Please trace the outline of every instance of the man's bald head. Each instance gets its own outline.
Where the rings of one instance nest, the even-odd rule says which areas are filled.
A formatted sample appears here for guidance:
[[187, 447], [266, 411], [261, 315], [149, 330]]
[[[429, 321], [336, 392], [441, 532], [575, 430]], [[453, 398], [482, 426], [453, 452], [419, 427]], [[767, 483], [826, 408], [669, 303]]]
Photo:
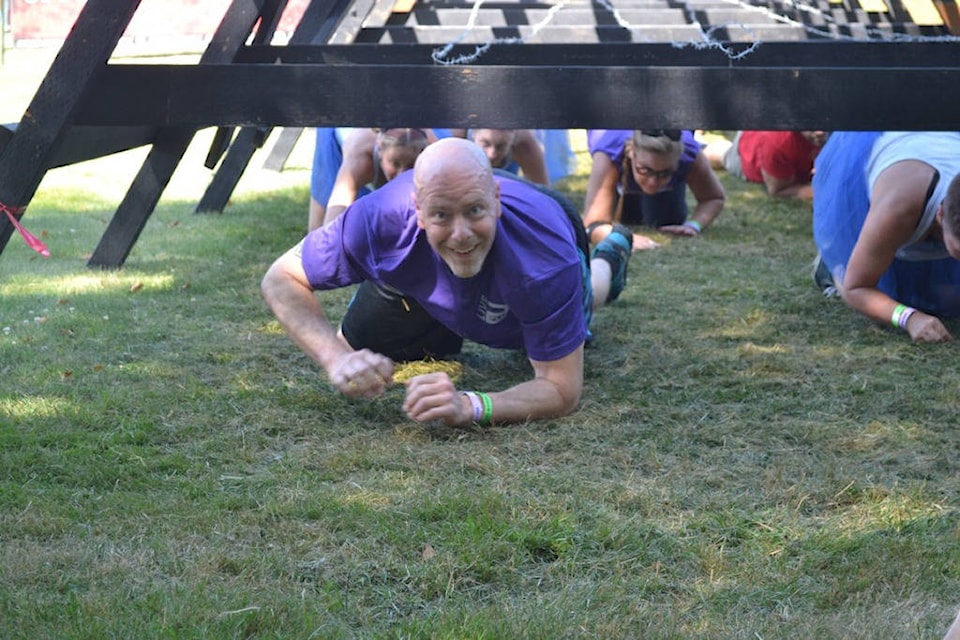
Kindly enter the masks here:
[[442, 139], [428, 146], [418, 158], [414, 168], [414, 183], [418, 193], [426, 186], [438, 181], [438, 178], [451, 178], [455, 175], [457, 179], [472, 178], [480, 182], [493, 184], [492, 169], [489, 161], [483, 151], [474, 142], [460, 138], [453, 137]]
[[447, 265], [453, 275], [459, 278], [472, 278], [480, 272], [493, 245], [501, 212], [499, 184], [494, 180], [491, 166], [484, 153], [472, 142], [457, 138], [446, 138], [430, 145], [418, 159], [414, 169], [414, 202], [416, 206], [418, 227], [423, 230], [431, 247]]

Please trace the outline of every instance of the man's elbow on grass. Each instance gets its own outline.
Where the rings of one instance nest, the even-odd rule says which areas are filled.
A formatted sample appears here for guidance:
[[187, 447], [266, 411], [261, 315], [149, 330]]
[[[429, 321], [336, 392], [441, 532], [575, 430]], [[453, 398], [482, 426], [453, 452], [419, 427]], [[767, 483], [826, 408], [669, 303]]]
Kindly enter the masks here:
[[762, 170], [763, 182], [770, 197], [780, 198], [803, 197], [801, 193], [805, 184], [797, 181], [793, 178], [776, 178]]
[[278, 286], [283, 278], [281, 271], [277, 262], [274, 262], [261, 279], [260, 287], [263, 298], [269, 308], [273, 311]]
[[561, 412], [558, 417], [566, 416], [571, 414], [577, 410], [580, 404], [581, 395], [582, 389], [578, 389], [573, 395], [565, 396], [563, 397], [563, 401], [561, 405]]
[[261, 295], [268, 306], [272, 308], [271, 302], [273, 289], [273, 284], [275, 264], [268, 269], [261, 279], [260, 286]]
[[564, 384], [556, 385], [558, 400], [556, 407], [555, 417], [561, 417], [566, 416], [576, 411], [579, 407], [583, 389], [582, 378], [577, 381], [570, 381]]

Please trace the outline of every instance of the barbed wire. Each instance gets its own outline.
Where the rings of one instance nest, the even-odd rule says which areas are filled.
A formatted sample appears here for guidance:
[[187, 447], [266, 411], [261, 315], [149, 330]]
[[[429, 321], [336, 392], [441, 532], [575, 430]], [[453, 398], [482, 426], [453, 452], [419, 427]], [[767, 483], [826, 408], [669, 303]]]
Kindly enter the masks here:
[[[720, 0], [726, 4], [733, 5], [741, 9], [757, 13], [774, 22], [801, 28], [809, 35], [819, 38], [844, 41], [939, 42], [960, 42], [960, 37], [951, 35], [928, 36], [907, 34], [884, 30], [872, 24], [861, 25], [868, 37], [864, 38], [838, 32], [842, 25], [831, 14], [816, 6], [794, 0], [782, 0], [783, 4], [801, 13], [813, 14], [822, 20], [826, 28], [811, 25], [774, 11], [767, 7], [749, 3], [744, 0]], [[564, 0], [550, 7], [545, 17], [533, 25], [529, 32], [522, 36], [494, 38], [475, 46], [474, 52], [447, 59], [453, 48], [464, 40], [475, 28], [480, 8], [486, 0], [475, 0], [463, 31], [456, 39], [444, 46], [433, 51], [432, 58], [435, 63], [445, 65], [468, 64], [476, 61], [494, 45], [520, 44], [530, 39], [552, 22], [557, 13], [566, 6], [568, 1]], [[685, 1], [682, 5], [689, 24], [697, 28], [700, 38], [683, 41], [675, 40], [668, 43], [675, 48], [716, 49], [722, 52], [733, 62], [751, 54], [763, 43], [762, 39], [752, 38], [747, 48], [731, 47], [731, 42], [717, 39], [713, 36], [720, 30], [729, 31], [732, 26], [754, 36], [756, 32], [750, 25], [740, 22], [731, 22], [705, 27], [697, 17], [695, 9]], [[654, 43], [653, 39], [637, 32], [645, 25], [635, 25], [629, 22], [609, 0], [596, 0], [599, 5], [605, 9], [619, 26], [630, 31], [642, 42]]]
[[469, 34], [473, 27], [479, 14], [479, 8], [486, 0], [476, 0], [469, 16], [467, 26], [457, 39], [432, 53], [433, 60], [440, 64], [462, 64], [471, 62], [478, 58], [494, 44], [518, 44], [535, 35], [552, 21], [554, 16], [566, 5], [566, 0], [563, 0], [549, 9], [545, 17], [531, 27], [531, 31], [528, 35], [521, 37], [498, 38], [477, 46], [473, 55], [462, 55], [452, 60], [447, 61], [443, 59], [458, 44]]

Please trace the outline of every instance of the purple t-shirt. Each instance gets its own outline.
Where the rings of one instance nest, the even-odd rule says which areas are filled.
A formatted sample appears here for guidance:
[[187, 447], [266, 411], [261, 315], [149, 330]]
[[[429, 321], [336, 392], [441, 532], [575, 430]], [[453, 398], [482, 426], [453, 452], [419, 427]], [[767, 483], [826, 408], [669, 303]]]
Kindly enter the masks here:
[[582, 302], [581, 266], [572, 222], [556, 200], [521, 181], [498, 177], [502, 213], [491, 250], [479, 274], [469, 279], [457, 278], [429, 245], [425, 233], [417, 227], [413, 197], [412, 171], [405, 172], [369, 195], [360, 198], [333, 222], [310, 233], [304, 241], [302, 264], [312, 288], [325, 291], [369, 280], [393, 288], [418, 301], [431, 316], [462, 337], [495, 348], [523, 349], [535, 361], [555, 361], [573, 352], [587, 337]]
[[[588, 151], [591, 156], [597, 152], [601, 152], [608, 156], [616, 167], [622, 172], [626, 141], [630, 140], [633, 134], [633, 130], [607, 130], [597, 129], [587, 131]], [[685, 182], [691, 167], [702, 146], [695, 139], [692, 131], [684, 130], [680, 133], [683, 146], [678, 166], [664, 190], [670, 189]], [[633, 181], [633, 176], [629, 176], [629, 185], [634, 188], [630, 191], [639, 190], [639, 186]]]

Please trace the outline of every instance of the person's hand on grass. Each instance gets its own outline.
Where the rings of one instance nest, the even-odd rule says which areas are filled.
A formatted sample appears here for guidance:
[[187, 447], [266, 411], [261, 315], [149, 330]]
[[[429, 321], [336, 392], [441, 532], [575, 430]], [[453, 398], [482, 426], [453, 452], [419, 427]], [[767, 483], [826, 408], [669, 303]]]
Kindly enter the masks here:
[[919, 311], [913, 313], [907, 322], [906, 329], [914, 342], [946, 342], [953, 339], [951, 334], [938, 318]]
[[469, 399], [458, 391], [446, 372], [435, 372], [413, 377], [406, 384], [407, 390], [403, 408], [409, 418], [420, 423], [439, 421], [448, 426], [465, 426], [471, 423], [473, 415]]
[[330, 374], [330, 381], [340, 392], [352, 398], [372, 398], [383, 394], [388, 387], [392, 385], [394, 366], [393, 361], [385, 356], [366, 349], [352, 351], [344, 354], [339, 358]]
[[659, 231], [673, 235], [678, 236], [695, 237], [700, 235], [700, 231], [688, 224], [683, 224], [679, 225], [668, 225], [657, 228]]
[[633, 239], [633, 251], [639, 251], [659, 248], [662, 245], [651, 238], [643, 235], [634, 234]]

